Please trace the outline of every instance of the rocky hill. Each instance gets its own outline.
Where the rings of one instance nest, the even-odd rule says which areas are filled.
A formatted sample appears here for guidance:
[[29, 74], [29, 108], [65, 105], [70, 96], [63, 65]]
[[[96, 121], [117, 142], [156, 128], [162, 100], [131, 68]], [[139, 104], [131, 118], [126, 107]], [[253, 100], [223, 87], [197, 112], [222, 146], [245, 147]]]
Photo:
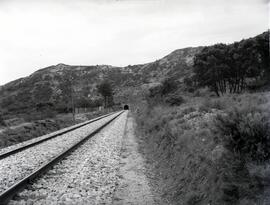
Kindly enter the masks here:
[[[137, 96], [143, 95], [145, 90], [150, 87], [158, 85], [162, 81], [167, 78], [174, 78], [173, 80], [178, 82], [177, 85], [178, 89], [183, 90], [194, 91], [193, 81], [191, 77], [194, 73], [193, 67], [195, 56], [200, 53], [215, 49], [215, 45], [202, 49], [205, 47], [192, 47], [176, 50], [168, 55], [159, 60], [145, 64], [131, 65], [124, 67], [119, 67], [108, 65], [82, 66], [74, 65], [59, 64], [47, 67], [39, 70], [27, 77], [18, 79], [0, 87], [0, 104], [1, 112], [5, 114], [18, 116], [18, 114], [29, 113], [34, 111], [45, 103], [47, 105], [52, 107], [57, 111], [67, 111], [71, 108], [70, 101], [70, 92], [74, 96], [76, 107], [93, 107], [101, 104], [102, 100], [97, 91], [97, 85], [106, 80], [113, 86], [114, 94], [114, 102], [119, 103], [126, 103], [133, 102], [141, 99]], [[252, 67], [257, 68], [256, 72], [262, 72], [263, 83], [256, 82], [257, 78], [247, 80], [249, 88], [259, 89], [269, 85], [269, 69], [263, 69], [268, 67], [269, 51], [269, 30], [257, 36], [227, 45], [223, 44], [215, 44], [220, 45], [227, 49], [229, 57], [232, 52], [242, 52], [243, 56], [247, 56], [251, 59], [265, 58]], [[233, 68], [242, 65], [242, 61], [237, 59], [235, 55], [232, 57], [236, 64]], [[246, 47], [253, 51], [253, 55], [251, 52], [246, 53]], [[72, 83], [74, 91], [68, 90]], [[252, 78], [251, 73], [249, 71], [247, 77]], [[261, 53], [259, 58], [256, 51]], [[238, 47], [238, 51], [233, 50]], [[251, 62], [247, 61], [248, 65]]]
[[[196, 48], [186, 48], [177, 50], [157, 61], [145, 64], [137, 65], [131, 65], [124, 67], [118, 67], [106, 65], [86, 66], [82, 66], [59, 64], [51, 66], [41, 69], [26, 77], [18, 79], [1, 86], [0, 95], [1, 109], [10, 113], [19, 111], [24, 112], [28, 110], [32, 107], [39, 101], [44, 98], [45, 101], [56, 102], [61, 95], [61, 91], [60, 86], [65, 77], [65, 73], [69, 72], [75, 77], [74, 82], [75, 92], [78, 97], [85, 96], [91, 99], [94, 99], [98, 97], [96, 89], [96, 85], [106, 79], [113, 85], [115, 94], [115, 101], [119, 102], [127, 100], [127, 95], [144, 86], [159, 82], [167, 77], [174, 77], [181, 81], [187, 76], [191, 75], [194, 56], [203, 48], [201, 46]], [[35, 94], [40, 92], [40, 95]]]

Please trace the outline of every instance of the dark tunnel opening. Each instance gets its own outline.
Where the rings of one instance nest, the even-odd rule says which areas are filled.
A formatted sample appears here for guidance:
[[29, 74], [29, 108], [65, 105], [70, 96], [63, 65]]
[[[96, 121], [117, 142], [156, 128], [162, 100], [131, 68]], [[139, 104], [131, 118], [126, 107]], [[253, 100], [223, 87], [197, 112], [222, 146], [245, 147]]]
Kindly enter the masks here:
[[128, 105], [124, 105], [124, 110], [129, 110], [129, 106]]

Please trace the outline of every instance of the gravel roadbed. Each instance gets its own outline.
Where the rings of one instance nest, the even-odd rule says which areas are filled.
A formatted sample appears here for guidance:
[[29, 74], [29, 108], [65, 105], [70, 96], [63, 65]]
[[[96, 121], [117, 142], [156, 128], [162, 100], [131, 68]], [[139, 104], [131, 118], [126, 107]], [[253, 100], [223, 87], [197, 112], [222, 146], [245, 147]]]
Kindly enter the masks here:
[[113, 199], [114, 192], [116, 188], [119, 177], [118, 175], [120, 155], [127, 116], [127, 112], [125, 112], [107, 127], [96, 135], [87, 141], [70, 155], [55, 166], [43, 176], [30, 185], [11, 201], [10, 204], [46, 204], [50, 205], [57, 204], [111, 204]]
[[[0, 149], [0, 154], [4, 154], [5, 153], [16, 149], [35, 142], [45, 139], [58, 134], [72, 129], [78, 127], [91, 121], [96, 119], [98, 118], [95, 118], [90, 120], [89, 120], [85, 122], [79, 123], [75, 125], [70, 126], [56, 131], [51, 133], [45, 134], [47, 135], [42, 135], [42, 136], [31, 139], [17, 144]], [[101, 117], [97, 117], [99, 118]]]
[[112, 115], [95, 122], [72, 131], [32, 147], [10, 156], [1, 160], [0, 161], [0, 193], [12, 185], [17, 181], [22, 179], [43, 164], [46, 163], [56, 156], [82, 139], [91, 133], [96, 129], [107, 122], [118, 114], [118, 113]]

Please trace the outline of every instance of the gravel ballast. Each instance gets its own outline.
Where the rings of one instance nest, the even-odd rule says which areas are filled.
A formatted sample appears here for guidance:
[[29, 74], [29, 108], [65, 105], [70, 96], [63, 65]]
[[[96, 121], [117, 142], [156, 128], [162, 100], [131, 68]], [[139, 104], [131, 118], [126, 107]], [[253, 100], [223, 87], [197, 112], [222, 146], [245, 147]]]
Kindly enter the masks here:
[[37, 145], [29, 148], [6, 158], [0, 160], [0, 193], [11, 186], [16, 182], [20, 180], [45, 163], [49, 161], [53, 158], [79, 141], [91, 133], [96, 129], [104, 124], [117, 115], [118, 113], [112, 115], [90, 124], [77, 129]]
[[115, 189], [119, 180], [118, 172], [122, 143], [127, 116], [127, 112], [125, 112], [100, 132], [87, 141], [62, 161], [54, 166], [53, 168], [40, 178], [30, 185], [11, 201], [10, 204], [92, 204], [112, 204]]
[[34, 138], [29, 140], [27, 140], [23, 142], [0, 149], [0, 155], [17, 149], [30, 144], [40, 141], [44, 139], [46, 139], [56, 135], [60, 135], [64, 132], [68, 131], [81, 126], [97, 119], [102, 118], [102, 117], [103, 116], [99, 117], [89, 120], [85, 122], [80, 123], [58, 130], [57, 131], [46, 134], [39, 137]]

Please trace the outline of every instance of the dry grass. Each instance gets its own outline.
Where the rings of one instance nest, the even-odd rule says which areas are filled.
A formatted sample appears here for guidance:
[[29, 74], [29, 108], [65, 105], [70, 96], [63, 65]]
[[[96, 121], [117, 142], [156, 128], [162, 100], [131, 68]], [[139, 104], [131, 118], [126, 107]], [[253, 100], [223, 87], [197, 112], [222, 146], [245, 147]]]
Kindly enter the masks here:
[[[25, 123], [25, 122], [20, 125], [18, 125], [14, 127], [8, 128], [10, 127], [4, 128], [4, 131], [0, 132], [0, 148], [3, 148], [12, 145], [44, 135], [75, 124], [83, 121], [82, 119], [76, 119], [76, 122], [73, 122], [72, 115], [72, 114], [68, 113], [70, 114], [60, 114], [56, 116], [52, 119], [41, 120], [37, 120], [33, 122]], [[86, 113], [84, 118], [83, 116], [83, 119], [85, 120], [94, 118], [105, 114], [109, 112], [107, 111], [95, 111], [97, 112], [90, 113]]]
[[[255, 105], [257, 109], [262, 109], [264, 113], [269, 111], [269, 107], [270, 97], [269, 93], [255, 93], [253, 94], [248, 94], [224, 96], [220, 98], [198, 97], [186, 98], [188, 102], [178, 107], [167, 107], [163, 105], [159, 105], [151, 108], [146, 106], [141, 108], [137, 115], [137, 121], [139, 129], [139, 133], [143, 141], [142, 149], [146, 154], [148, 160], [152, 162], [154, 171], [156, 175], [156, 186], [163, 195], [166, 198], [173, 204], [231, 204], [253, 204], [257, 201], [266, 177], [263, 173], [266, 173], [267, 168], [257, 163], [254, 159], [249, 161], [244, 157], [225, 146], [225, 133], [222, 133], [216, 124], [217, 115], [218, 117], [226, 116], [235, 109], [239, 109], [248, 108], [253, 110]], [[255, 118], [251, 115], [250, 119], [251, 121]], [[249, 114], [244, 112], [243, 116]], [[252, 136], [256, 138], [256, 134]]]

